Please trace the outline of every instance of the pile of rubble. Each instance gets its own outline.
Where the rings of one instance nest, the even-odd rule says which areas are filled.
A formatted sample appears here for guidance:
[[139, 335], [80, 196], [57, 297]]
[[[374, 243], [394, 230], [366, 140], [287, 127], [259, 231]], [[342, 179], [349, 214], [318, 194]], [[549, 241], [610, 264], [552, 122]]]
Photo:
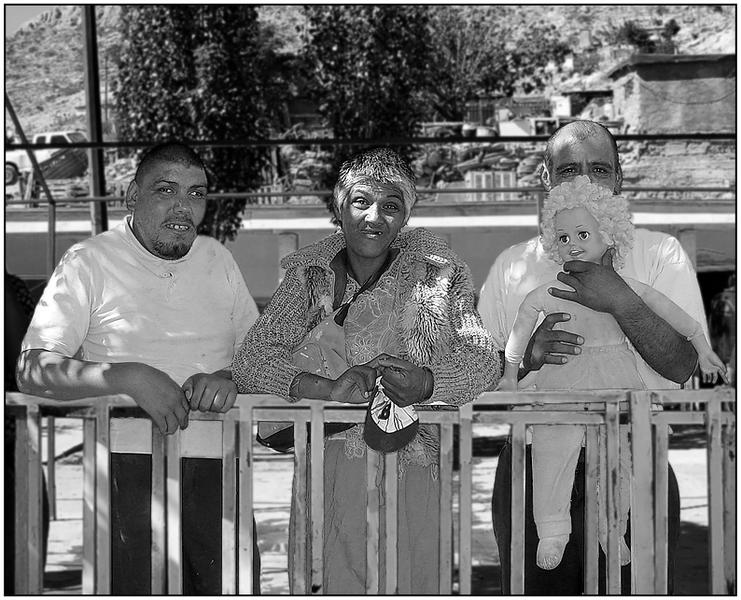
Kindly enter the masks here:
[[[474, 180], [468, 173], [494, 172], [496, 171], [513, 173], [517, 188], [539, 186], [539, 165], [542, 160], [542, 152], [531, 144], [526, 145], [499, 142], [497, 143], [485, 143], [445, 144], [425, 149], [412, 163], [419, 188], [438, 189], [450, 187], [463, 187], [460, 182], [471, 184]], [[425, 194], [422, 199], [435, 200], [437, 194]]]

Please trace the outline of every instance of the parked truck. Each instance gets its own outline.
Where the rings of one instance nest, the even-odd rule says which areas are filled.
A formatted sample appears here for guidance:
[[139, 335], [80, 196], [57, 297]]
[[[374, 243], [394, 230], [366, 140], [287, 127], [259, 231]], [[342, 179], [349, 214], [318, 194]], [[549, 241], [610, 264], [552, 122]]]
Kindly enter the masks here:
[[[47, 148], [33, 151], [42, 173], [46, 179], [67, 179], [83, 176], [88, 167], [87, 150], [80, 148]], [[5, 152], [5, 185], [15, 184], [21, 176], [30, 173], [33, 169], [31, 161], [26, 150], [10, 150]], [[65, 145], [75, 143], [88, 142], [87, 138], [83, 132], [75, 130], [59, 131], [45, 132], [34, 135], [31, 144], [50, 144]]]

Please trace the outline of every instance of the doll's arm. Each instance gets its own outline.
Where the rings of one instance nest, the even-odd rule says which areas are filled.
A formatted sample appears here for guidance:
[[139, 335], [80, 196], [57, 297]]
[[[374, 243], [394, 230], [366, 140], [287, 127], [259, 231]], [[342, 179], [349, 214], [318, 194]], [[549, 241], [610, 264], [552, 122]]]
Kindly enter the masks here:
[[726, 368], [723, 362], [712, 350], [703, 332], [701, 325], [669, 298], [652, 287], [632, 279], [626, 278], [627, 282], [651, 309], [681, 335], [690, 341], [697, 352], [699, 365], [705, 381], [716, 382], [718, 374], [726, 382]]
[[534, 328], [537, 322], [538, 315], [541, 310], [540, 306], [543, 302], [538, 302], [538, 288], [526, 296], [518, 310], [516, 318], [505, 348], [505, 363], [503, 375], [496, 389], [502, 391], [517, 391], [518, 370]]

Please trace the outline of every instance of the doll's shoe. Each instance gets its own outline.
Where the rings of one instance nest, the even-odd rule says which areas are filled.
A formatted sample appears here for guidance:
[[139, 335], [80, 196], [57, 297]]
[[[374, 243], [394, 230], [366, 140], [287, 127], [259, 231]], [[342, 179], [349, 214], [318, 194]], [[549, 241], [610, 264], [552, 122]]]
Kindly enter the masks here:
[[537, 548], [536, 563], [539, 568], [546, 570], [551, 570], [556, 568], [561, 562], [566, 545], [569, 539], [569, 534], [561, 535], [545, 537], [540, 540]]

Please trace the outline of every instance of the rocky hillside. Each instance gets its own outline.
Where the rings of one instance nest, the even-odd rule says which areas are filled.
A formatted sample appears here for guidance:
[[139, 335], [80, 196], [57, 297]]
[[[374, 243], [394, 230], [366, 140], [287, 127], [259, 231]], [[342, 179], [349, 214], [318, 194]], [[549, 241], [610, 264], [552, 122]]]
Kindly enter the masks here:
[[[5, 39], [5, 74], [6, 90], [27, 134], [51, 129], [85, 128], [85, 111], [82, 18], [79, 6], [58, 6], [42, 15]], [[682, 6], [598, 6], [551, 6], [509, 6], [503, 9], [515, 27], [525, 29], [532, 23], [548, 21], [557, 25], [574, 49], [578, 49], [588, 30], [590, 43], [598, 45], [605, 39], [609, 29], [628, 20], [638, 21], [643, 27], [658, 27], [674, 18], [681, 28], [675, 38], [681, 53], [735, 53], [735, 6], [686, 5]], [[116, 75], [115, 58], [122, 42], [117, 28], [120, 12], [119, 6], [98, 6], [96, 10], [99, 46], [101, 93], [113, 104], [111, 88]], [[261, 6], [261, 19], [273, 25], [288, 51], [300, 51], [294, 26], [300, 21], [300, 9], [295, 6]], [[577, 84], [582, 74], [569, 74], [569, 85]], [[557, 91], [563, 80], [557, 76], [550, 91]]]

